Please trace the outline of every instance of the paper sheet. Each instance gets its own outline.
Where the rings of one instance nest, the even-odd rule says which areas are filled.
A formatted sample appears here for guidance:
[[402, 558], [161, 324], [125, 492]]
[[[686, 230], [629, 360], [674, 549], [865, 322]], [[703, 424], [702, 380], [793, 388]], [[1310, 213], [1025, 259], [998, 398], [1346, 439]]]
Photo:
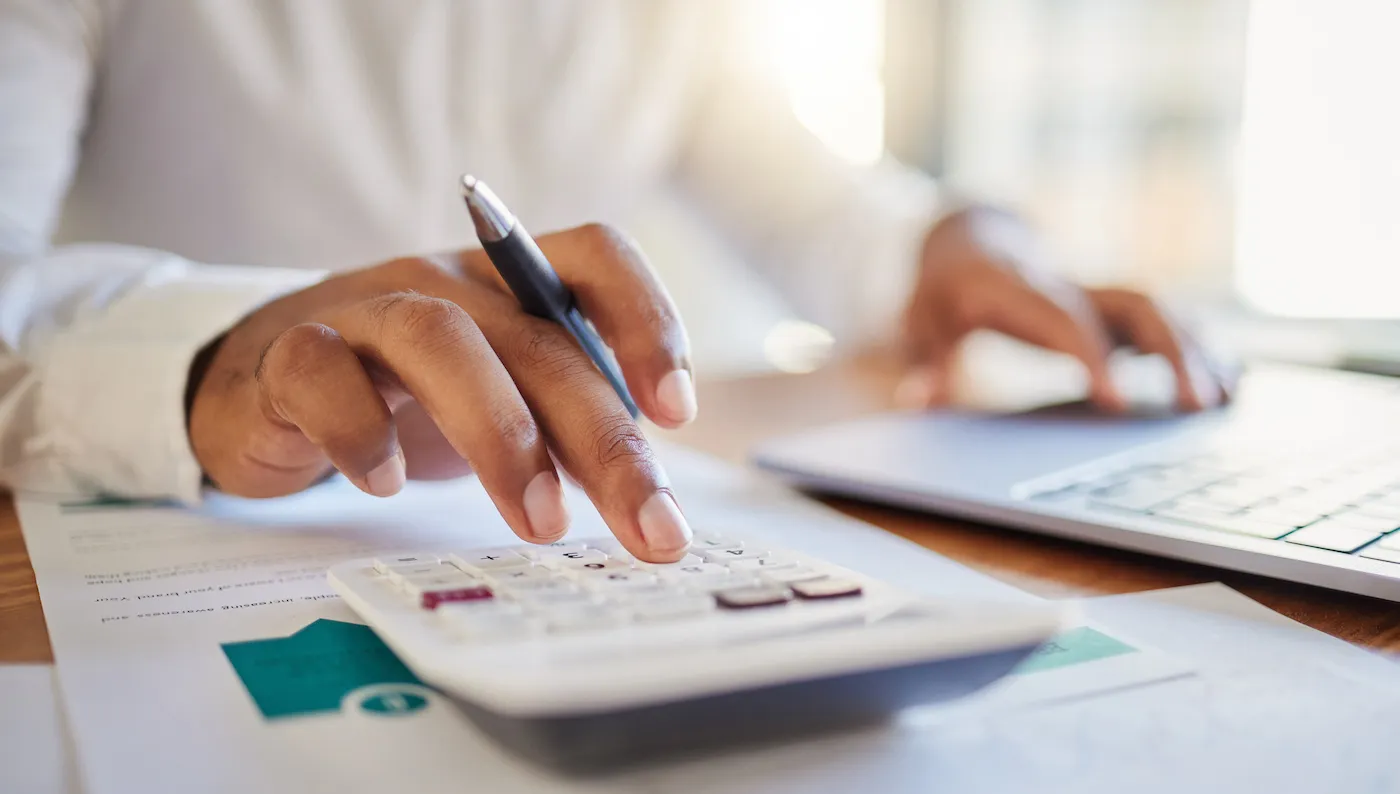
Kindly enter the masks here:
[[[862, 788], [884, 791], [1063, 791], [1242, 790], [1261, 780], [1280, 790], [1365, 790], [1365, 783], [1390, 784], [1388, 726], [1400, 707], [1386, 662], [1306, 630], [1248, 616], [1236, 598], [1210, 590], [1084, 602], [1089, 623], [1110, 639], [1067, 637], [1059, 652], [1079, 664], [1049, 665], [981, 698], [952, 708], [915, 710], [888, 727], [730, 752], [586, 779], [564, 778], [510, 758], [432, 692], [406, 682], [393, 689], [364, 688], [332, 712], [306, 703], [274, 706], [269, 719], [234, 669], [239, 657], [269, 675], [295, 666], [301, 652], [264, 654], [269, 642], [356, 642], [352, 614], [326, 589], [322, 568], [332, 561], [385, 549], [446, 548], [515, 542], [480, 489], [468, 482], [417, 486], [394, 500], [374, 500], [341, 483], [270, 503], [213, 497], [201, 512], [107, 503], [57, 505], [23, 501], [20, 510], [60, 668], [83, 773], [91, 792], [268, 792], [451, 791], [844, 792]], [[672, 478], [697, 528], [734, 531], [806, 551], [930, 596], [987, 600], [1029, 598], [1023, 593], [877, 530], [846, 519], [745, 473], [669, 447], [664, 452]], [[597, 515], [576, 502], [579, 534], [602, 534]], [[1358, 786], [1328, 789], [1332, 777]], [[1112, 696], [1072, 699], [1108, 688]], [[1203, 674], [1181, 677], [1193, 665]]]
[[76, 794], [81, 791], [56, 691], [56, 683], [52, 665], [0, 665], [0, 699], [5, 714], [0, 721], [0, 792], [19, 794]]

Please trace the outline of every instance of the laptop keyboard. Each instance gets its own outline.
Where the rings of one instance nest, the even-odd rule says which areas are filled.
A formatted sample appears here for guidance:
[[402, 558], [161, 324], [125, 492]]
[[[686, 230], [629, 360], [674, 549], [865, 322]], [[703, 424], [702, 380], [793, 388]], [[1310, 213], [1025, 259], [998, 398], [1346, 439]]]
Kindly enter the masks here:
[[1184, 453], [1180, 450], [1057, 475], [1023, 489], [1027, 499], [1044, 502], [1078, 500], [1092, 510], [1148, 516], [1208, 529], [1270, 539], [1400, 564], [1400, 449], [1359, 451], [1320, 447], [1289, 446], [1270, 449], [1214, 449]]

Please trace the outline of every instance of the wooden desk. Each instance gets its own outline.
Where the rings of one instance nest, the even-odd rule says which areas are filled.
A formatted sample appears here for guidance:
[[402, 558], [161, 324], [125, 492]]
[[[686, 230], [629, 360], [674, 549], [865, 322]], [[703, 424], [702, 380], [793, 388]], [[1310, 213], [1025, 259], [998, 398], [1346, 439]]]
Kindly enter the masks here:
[[[1285, 615], [1350, 641], [1389, 651], [1400, 651], [1400, 605], [1392, 603], [1024, 533], [841, 500], [828, 501], [836, 508], [1036, 594], [1049, 597], [1120, 593], [1220, 580]], [[743, 462], [747, 447], [764, 437], [887, 407], [896, 374], [887, 363], [873, 359], [835, 365], [819, 372], [800, 376], [771, 376], [699, 384], [702, 412], [696, 423], [665, 435], [735, 462]], [[52, 660], [35, 584], [12, 504], [0, 496], [0, 662], [43, 662]]]

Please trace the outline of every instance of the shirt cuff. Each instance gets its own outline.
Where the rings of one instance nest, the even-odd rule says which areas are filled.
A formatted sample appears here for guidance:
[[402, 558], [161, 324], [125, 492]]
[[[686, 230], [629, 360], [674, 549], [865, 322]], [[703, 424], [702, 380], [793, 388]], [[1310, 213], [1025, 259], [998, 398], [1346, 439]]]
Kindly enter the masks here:
[[324, 271], [197, 264], [173, 257], [149, 268], [123, 295], [98, 312], [79, 319], [53, 339], [39, 369], [41, 426], [51, 430], [42, 441], [67, 470], [68, 479], [85, 489], [127, 497], [162, 497], [193, 504], [201, 500], [203, 474], [189, 443], [184, 402], [189, 368], [198, 351], [262, 304], [325, 279]]

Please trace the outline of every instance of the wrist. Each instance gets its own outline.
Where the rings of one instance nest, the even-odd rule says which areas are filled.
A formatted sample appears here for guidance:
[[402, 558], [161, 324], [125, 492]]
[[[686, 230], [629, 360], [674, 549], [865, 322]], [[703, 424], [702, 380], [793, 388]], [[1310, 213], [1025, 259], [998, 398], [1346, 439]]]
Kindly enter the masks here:
[[186, 424], [188, 429], [195, 397], [215, 357], [227, 335], [226, 333], [220, 335], [200, 349], [193, 358], [188, 371], [186, 387], [184, 397], [184, 405]]

